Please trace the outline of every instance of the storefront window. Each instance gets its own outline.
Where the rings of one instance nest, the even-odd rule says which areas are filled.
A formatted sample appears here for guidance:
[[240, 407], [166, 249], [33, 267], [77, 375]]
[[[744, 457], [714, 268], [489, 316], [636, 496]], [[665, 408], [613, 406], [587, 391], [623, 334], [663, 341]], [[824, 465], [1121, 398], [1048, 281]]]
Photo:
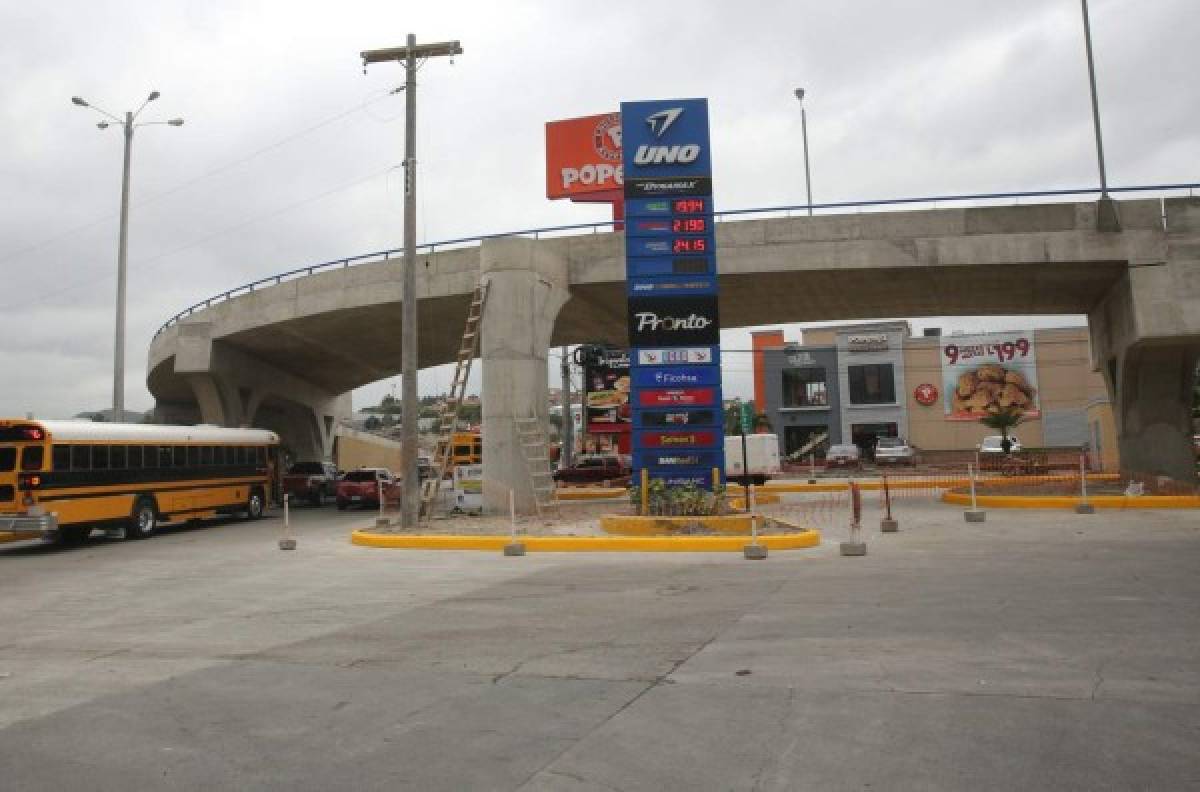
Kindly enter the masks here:
[[850, 399], [851, 404], [891, 404], [896, 402], [893, 368], [893, 363], [848, 366], [848, 372]]
[[783, 407], [822, 407], [828, 405], [825, 368], [789, 368], [783, 370]]

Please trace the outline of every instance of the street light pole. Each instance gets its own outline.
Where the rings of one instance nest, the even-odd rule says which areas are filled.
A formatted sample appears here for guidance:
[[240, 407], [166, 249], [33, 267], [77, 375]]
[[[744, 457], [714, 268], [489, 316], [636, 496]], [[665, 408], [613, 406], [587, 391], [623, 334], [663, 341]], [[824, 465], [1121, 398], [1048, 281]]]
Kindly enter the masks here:
[[1089, 16], [1087, 0], [1081, 1], [1089, 79], [1091, 103], [1101, 188], [1101, 200], [1108, 199], [1106, 171], [1099, 114]]
[[128, 215], [130, 176], [131, 152], [133, 138], [133, 113], [126, 112], [123, 127], [124, 144], [119, 235], [115, 335], [113, 398], [113, 422], [124, 422], [124, 382], [127, 270]]
[[[124, 142], [118, 253], [118, 261], [114, 353], [113, 390], [112, 404], [113, 420], [119, 422], [124, 419], [124, 384], [126, 316], [128, 220], [132, 145], [134, 130], [138, 125], [163, 124], [177, 127], [183, 125], [183, 119], [177, 118], [166, 121], [152, 121], [136, 123], [137, 117], [148, 104], [160, 97], [159, 91], [151, 91], [137, 112], [127, 111], [123, 120], [77, 96], [72, 98], [72, 103], [78, 106], [93, 109], [122, 127]], [[107, 120], [96, 124], [102, 130], [111, 125]]]
[[406, 46], [361, 52], [364, 68], [369, 64], [388, 61], [403, 61], [405, 65], [405, 84], [402, 89], [406, 92], [404, 237], [401, 360], [402, 435], [403, 491], [401, 509], [401, 529], [415, 530], [419, 516], [418, 437], [417, 424], [419, 415], [417, 389], [418, 360], [416, 262], [416, 76], [419, 58], [423, 61], [431, 57], [457, 55], [463, 53], [458, 41], [417, 45], [415, 34], [407, 34]]
[[805, 92], [804, 88], [798, 88], [793, 92], [801, 105], [802, 135], [806, 190], [808, 213], [809, 217], [813, 216], [811, 183], [807, 134], [806, 113], [803, 103]]

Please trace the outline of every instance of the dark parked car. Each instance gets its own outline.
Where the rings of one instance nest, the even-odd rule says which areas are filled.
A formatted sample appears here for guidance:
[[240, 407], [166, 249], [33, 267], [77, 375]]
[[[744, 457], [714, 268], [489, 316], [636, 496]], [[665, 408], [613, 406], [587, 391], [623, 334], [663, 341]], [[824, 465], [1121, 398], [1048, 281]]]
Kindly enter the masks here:
[[315, 506], [321, 506], [326, 496], [335, 496], [339, 472], [333, 464], [321, 462], [297, 462], [291, 466], [283, 477], [282, 484], [283, 493], [291, 496], [293, 500], [303, 500]]
[[401, 486], [389, 470], [381, 468], [364, 468], [347, 472], [337, 484], [336, 503], [338, 509], [343, 510], [353, 504], [369, 505], [378, 508], [381, 494], [386, 502], [394, 503], [400, 500]]
[[617, 486], [624, 486], [628, 484], [632, 471], [628, 457], [617, 455], [596, 455], [582, 457], [574, 465], [554, 471], [553, 476], [554, 480], [562, 484], [583, 484], [608, 483]]

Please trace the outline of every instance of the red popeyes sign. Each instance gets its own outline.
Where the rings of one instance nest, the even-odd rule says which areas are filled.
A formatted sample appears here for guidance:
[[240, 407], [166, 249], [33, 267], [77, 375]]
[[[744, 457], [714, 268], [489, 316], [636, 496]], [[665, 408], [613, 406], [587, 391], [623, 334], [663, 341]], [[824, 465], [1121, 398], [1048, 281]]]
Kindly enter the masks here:
[[[546, 173], [547, 197], [551, 199], [591, 196], [591, 200], [606, 200], [620, 197], [623, 185], [620, 112], [546, 122]], [[595, 195], [609, 192], [609, 198]]]
[[707, 406], [715, 403], [715, 392], [713, 388], [690, 388], [688, 389], [643, 389], [638, 391], [639, 405], [644, 406], [659, 406], [688, 405]]

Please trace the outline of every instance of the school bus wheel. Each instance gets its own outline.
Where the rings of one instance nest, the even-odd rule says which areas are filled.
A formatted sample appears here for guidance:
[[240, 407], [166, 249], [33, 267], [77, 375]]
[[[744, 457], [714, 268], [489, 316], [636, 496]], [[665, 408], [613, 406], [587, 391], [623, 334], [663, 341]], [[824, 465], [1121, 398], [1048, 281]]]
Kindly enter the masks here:
[[142, 496], [137, 499], [127, 525], [126, 538], [131, 539], [145, 539], [152, 535], [157, 525], [158, 516], [155, 502], [152, 497]]

